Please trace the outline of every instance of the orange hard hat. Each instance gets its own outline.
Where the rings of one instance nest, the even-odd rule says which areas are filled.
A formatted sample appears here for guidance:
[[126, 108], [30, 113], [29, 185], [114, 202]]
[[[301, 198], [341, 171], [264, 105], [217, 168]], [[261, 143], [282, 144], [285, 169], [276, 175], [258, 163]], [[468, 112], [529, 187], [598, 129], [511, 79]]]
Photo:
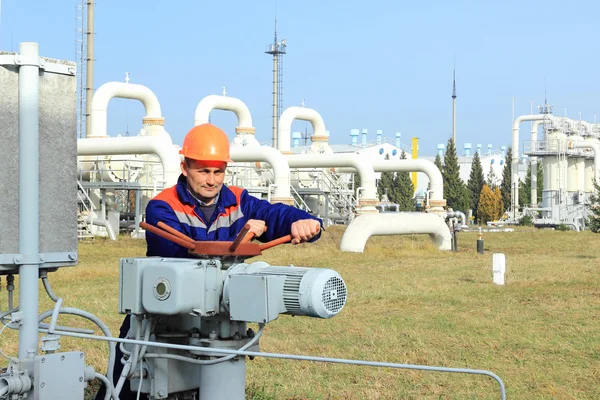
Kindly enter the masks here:
[[229, 151], [230, 147], [228, 138], [224, 131], [212, 124], [206, 123], [192, 128], [185, 137], [182, 148], [180, 152], [184, 157], [201, 161], [209, 161], [232, 162]]

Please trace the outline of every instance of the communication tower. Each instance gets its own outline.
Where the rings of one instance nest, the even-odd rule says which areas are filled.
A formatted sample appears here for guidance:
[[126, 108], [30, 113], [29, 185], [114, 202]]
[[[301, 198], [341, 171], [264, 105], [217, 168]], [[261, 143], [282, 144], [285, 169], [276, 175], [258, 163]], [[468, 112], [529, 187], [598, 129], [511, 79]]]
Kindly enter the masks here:
[[285, 39], [278, 41], [277, 37], [276, 18], [275, 21], [275, 31], [273, 44], [267, 45], [265, 53], [273, 56], [273, 101], [272, 106], [273, 110], [272, 119], [272, 146], [277, 149], [277, 128], [282, 106], [282, 97], [283, 55], [286, 54], [286, 47], [287, 43]]

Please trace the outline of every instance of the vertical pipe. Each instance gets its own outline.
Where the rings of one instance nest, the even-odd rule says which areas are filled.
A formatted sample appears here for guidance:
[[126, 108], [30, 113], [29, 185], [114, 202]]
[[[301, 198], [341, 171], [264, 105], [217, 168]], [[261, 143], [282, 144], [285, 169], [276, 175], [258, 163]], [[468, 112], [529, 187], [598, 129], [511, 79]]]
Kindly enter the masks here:
[[273, 55], [273, 105], [272, 128], [272, 147], [276, 149], [278, 148], [277, 137], [278, 115], [277, 116], [278, 95], [277, 91], [278, 85], [278, 58], [275, 52]]
[[94, 11], [94, 0], [88, 0], [87, 5], [87, 47], [86, 70], [86, 137], [90, 135], [91, 131], [91, 110], [94, 86]]
[[[39, 118], [39, 65], [24, 65], [19, 68], [18, 91], [19, 123], [19, 254], [24, 258], [23, 263], [19, 267], [19, 307], [23, 317], [23, 323], [19, 331], [19, 360], [37, 355], [38, 337], [38, 265], [35, 258], [39, 256]], [[38, 43], [22, 42], [19, 51], [20, 55], [37, 60], [39, 56], [39, 47]]]

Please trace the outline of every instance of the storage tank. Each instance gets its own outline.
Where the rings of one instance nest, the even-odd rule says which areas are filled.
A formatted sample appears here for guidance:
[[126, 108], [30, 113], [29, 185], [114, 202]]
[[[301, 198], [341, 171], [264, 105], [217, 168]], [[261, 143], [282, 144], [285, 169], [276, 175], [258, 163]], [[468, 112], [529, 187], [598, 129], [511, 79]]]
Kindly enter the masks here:
[[550, 154], [543, 158], [542, 164], [544, 173], [544, 189], [542, 193], [542, 207], [548, 207], [552, 208], [552, 212], [543, 212], [543, 217], [554, 218], [558, 218], [559, 208], [558, 210], [559, 200], [559, 192], [563, 186], [562, 190], [566, 189], [567, 169], [567, 163], [565, 159], [559, 160], [556, 153], [566, 150], [566, 142], [567, 136], [561, 131], [557, 129], [552, 129], [548, 131], [546, 138], [546, 151]]
[[566, 187], [567, 191], [571, 194], [575, 194], [578, 192], [580, 184], [579, 181], [580, 169], [583, 173], [583, 165], [580, 166], [579, 162], [580, 158], [575, 155], [579, 153], [579, 150], [573, 148], [572, 143], [578, 143], [584, 139], [578, 134], [574, 134], [567, 137], [569, 145], [567, 151], [567, 178]]

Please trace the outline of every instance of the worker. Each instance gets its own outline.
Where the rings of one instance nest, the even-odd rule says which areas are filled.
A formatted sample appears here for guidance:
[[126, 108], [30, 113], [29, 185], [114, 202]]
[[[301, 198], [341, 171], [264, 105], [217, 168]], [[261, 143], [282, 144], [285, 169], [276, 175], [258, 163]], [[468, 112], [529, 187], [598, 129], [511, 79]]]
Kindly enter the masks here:
[[[268, 241], [291, 234], [293, 244], [316, 241], [320, 236], [322, 221], [302, 210], [283, 204], [273, 204], [250, 195], [244, 188], [223, 185], [227, 163], [231, 162], [227, 135], [219, 128], [211, 124], [203, 124], [192, 128], [185, 137], [180, 153], [183, 157], [181, 164], [181, 174], [176, 185], [166, 189], [150, 200], [146, 208], [146, 222], [155, 226], [161, 221], [193, 239], [200, 241], [232, 241], [247, 223], [250, 230], [258, 240]], [[147, 231], [146, 235], [147, 249], [147, 256], [172, 257], [193, 257], [186, 248]], [[122, 353], [118, 345], [113, 378], [115, 385], [123, 368], [121, 361]], [[136, 395], [131, 390], [127, 381], [118, 397], [122, 400], [136, 399]], [[127, 315], [120, 330], [121, 339], [127, 335], [130, 325], [130, 319]], [[104, 385], [96, 395], [97, 400], [104, 399]]]

